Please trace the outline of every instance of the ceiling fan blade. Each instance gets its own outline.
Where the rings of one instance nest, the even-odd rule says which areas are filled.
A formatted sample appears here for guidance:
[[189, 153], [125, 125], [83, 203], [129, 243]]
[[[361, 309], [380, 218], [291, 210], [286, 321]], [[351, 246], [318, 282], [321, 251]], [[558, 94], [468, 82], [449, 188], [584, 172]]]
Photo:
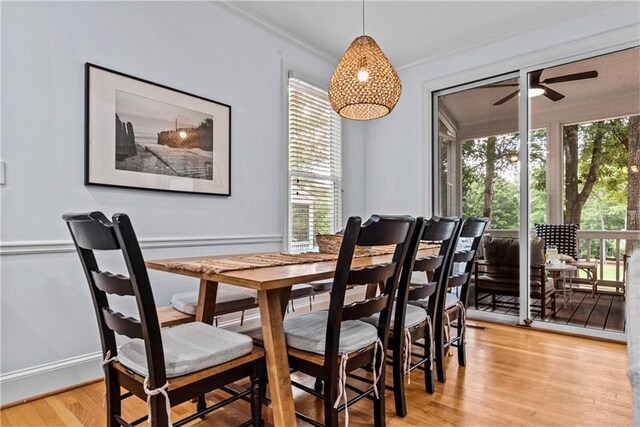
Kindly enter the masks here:
[[538, 70], [530, 73], [530, 82], [531, 84], [535, 84], [540, 82], [540, 78], [543, 71], [544, 70]]
[[545, 90], [544, 96], [545, 96], [555, 102], [565, 98], [565, 96], [545, 86], [541, 87]]
[[589, 79], [598, 77], [598, 71], [589, 71], [587, 72], [583, 72], [556, 77], [550, 78], [543, 81], [540, 83], [547, 84], [551, 84], [563, 82], [574, 81], [578, 80]]
[[502, 104], [518, 95], [519, 91], [520, 90], [517, 90], [512, 93], [501, 99], [493, 104], [495, 106], [502, 105]]

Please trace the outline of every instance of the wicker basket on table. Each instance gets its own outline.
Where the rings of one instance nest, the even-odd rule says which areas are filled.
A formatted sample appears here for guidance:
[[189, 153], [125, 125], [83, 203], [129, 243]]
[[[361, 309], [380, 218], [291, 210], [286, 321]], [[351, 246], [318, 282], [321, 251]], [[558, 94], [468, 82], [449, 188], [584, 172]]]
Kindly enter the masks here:
[[[319, 248], [319, 252], [325, 254], [339, 254], [342, 242], [343, 236], [342, 234], [316, 234], [316, 240]], [[371, 247], [365, 246], [356, 246], [354, 256], [367, 256], [371, 255]]]

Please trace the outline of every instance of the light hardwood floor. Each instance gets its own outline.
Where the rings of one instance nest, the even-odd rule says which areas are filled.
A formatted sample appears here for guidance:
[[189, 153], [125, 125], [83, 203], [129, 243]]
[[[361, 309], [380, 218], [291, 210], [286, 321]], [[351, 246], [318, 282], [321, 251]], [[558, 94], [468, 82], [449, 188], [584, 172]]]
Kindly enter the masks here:
[[[393, 414], [393, 396], [387, 391], [387, 418], [389, 427], [462, 425], [467, 426], [510, 426], [525, 425], [548, 426], [627, 426], [631, 424], [631, 391], [626, 375], [627, 359], [624, 345], [474, 321], [473, 324], [485, 326], [486, 330], [468, 328], [468, 367], [458, 369], [456, 357], [448, 358], [447, 384], [437, 384], [437, 391], [433, 396], [424, 393], [423, 374], [414, 371], [408, 389], [408, 416], [402, 420]], [[100, 382], [25, 404], [8, 408], [0, 412], [2, 426], [99, 426], [105, 423], [102, 401], [103, 385]], [[249, 417], [249, 404], [238, 402], [208, 416], [206, 420], [189, 424], [195, 426], [236, 426]], [[371, 426], [372, 403], [364, 400], [350, 407], [350, 426]], [[294, 391], [296, 409], [320, 419], [322, 412], [321, 403], [298, 391]], [[133, 419], [144, 415], [147, 406], [141, 401], [131, 398], [124, 402], [124, 419]], [[192, 411], [193, 404], [184, 404], [174, 408], [174, 421]], [[222, 395], [214, 393], [208, 396], [212, 402]]]

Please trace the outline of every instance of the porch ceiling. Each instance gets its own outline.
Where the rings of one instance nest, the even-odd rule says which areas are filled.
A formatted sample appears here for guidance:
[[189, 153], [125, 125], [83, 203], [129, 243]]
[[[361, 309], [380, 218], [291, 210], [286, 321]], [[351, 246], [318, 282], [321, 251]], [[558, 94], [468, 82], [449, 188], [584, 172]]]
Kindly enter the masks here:
[[[531, 109], [533, 127], [543, 127], [551, 123], [572, 123], [640, 113], [640, 47], [551, 68], [545, 69], [542, 74], [542, 79], [585, 71], [596, 70], [599, 74], [598, 78], [579, 81], [560, 83], [549, 85], [555, 90], [565, 95], [564, 99], [554, 102], [543, 96], [532, 98]], [[517, 131], [518, 125], [517, 111], [518, 107], [517, 97], [497, 107], [492, 104], [512, 92], [515, 88], [503, 87], [473, 89], [444, 96], [440, 100], [440, 105], [456, 127], [458, 138], [466, 138], [486, 136]]]

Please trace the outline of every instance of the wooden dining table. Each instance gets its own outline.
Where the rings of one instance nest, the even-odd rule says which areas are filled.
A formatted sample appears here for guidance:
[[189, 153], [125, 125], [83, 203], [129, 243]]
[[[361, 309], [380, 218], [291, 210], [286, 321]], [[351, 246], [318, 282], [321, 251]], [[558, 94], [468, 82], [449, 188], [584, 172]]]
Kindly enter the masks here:
[[[175, 264], [193, 262], [199, 259], [228, 258], [233, 255], [205, 256], [156, 260], [147, 261], [146, 265], [150, 269], [197, 278], [200, 282], [196, 316], [196, 321], [212, 324], [214, 319], [218, 283], [235, 285], [257, 291], [270, 392], [274, 426], [290, 427], [296, 425], [296, 421], [285, 337], [283, 327], [283, 320], [292, 285], [333, 278], [336, 267], [336, 261], [323, 261], [298, 264], [227, 271], [216, 273], [203, 273], [176, 267]], [[352, 267], [359, 267], [391, 261], [392, 255], [378, 255], [374, 256], [353, 258]], [[418, 255], [432, 255], [432, 250], [421, 250]], [[375, 287], [370, 287], [366, 293], [375, 292]]]

